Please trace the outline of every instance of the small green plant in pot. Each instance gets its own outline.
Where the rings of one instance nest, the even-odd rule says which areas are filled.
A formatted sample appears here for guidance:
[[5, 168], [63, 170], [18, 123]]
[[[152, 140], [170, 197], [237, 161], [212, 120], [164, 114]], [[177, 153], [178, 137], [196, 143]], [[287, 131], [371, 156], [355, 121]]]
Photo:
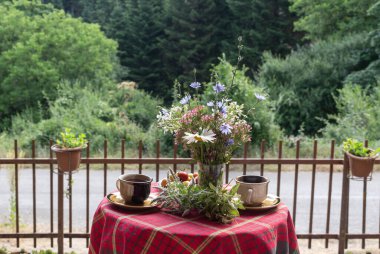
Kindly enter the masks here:
[[364, 147], [363, 143], [353, 139], [349, 138], [343, 143], [343, 149], [348, 157], [352, 176], [359, 177], [368, 177], [373, 170], [374, 162], [376, 158], [380, 152], [380, 148], [375, 149], [371, 149], [366, 147]]
[[86, 147], [87, 145], [86, 135], [82, 133], [76, 136], [69, 128], [65, 128], [65, 131], [60, 134], [61, 138], [56, 141], [57, 143], [51, 147], [51, 150], [55, 152], [57, 159], [58, 167], [59, 171], [64, 172], [70, 172], [78, 169], [80, 164], [81, 157], [81, 153], [82, 149]]

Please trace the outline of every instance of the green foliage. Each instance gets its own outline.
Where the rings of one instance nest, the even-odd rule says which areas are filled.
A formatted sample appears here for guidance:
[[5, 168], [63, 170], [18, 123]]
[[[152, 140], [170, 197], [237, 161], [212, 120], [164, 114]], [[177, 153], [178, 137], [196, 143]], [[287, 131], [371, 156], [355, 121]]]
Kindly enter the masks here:
[[16, 1], [14, 5], [4, 3], [0, 5], [0, 77], [0, 94], [8, 94], [0, 98], [0, 117], [4, 119], [24, 109], [37, 107], [39, 102], [44, 102], [44, 94], [50, 98], [57, 96], [57, 86], [60, 80], [88, 80], [88, 84], [94, 87], [102, 86], [108, 80], [113, 77], [114, 69], [116, 65], [116, 43], [106, 38], [100, 30], [98, 25], [85, 24], [81, 20], [72, 18], [61, 11], [44, 11], [40, 14], [37, 7], [42, 6], [38, 1]]
[[380, 152], [380, 148], [377, 149], [373, 151], [371, 151], [371, 149], [364, 147], [364, 146], [363, 142], [360, 142], [354, 139], [348, 138], [347, 140], [343, 142], [343, 149], [344, 151], [357, 156], [360, 157], [370, 157], [375, 155]]
[[240, 184], [237, 184], [227, 191], [227, 187], [215, 187], [210, 182], [210, 188], [205, 189], [201, 192], [199, 196], [195, 201], [194, 205], [199, 209], [201, 213], [211, 220], [214, 220], [224, 224], [231, 223], [234, 218], [240, 216], [238, 209], [244, 209], [243, 203], [240, 199], [240, 195], [236, 193]]
[[87, 136], [83, 133], [77, 135], [77, 136], [72, 132], [70, 128], [65, 128], [64, 132], [62, 132], [60, 133], [61, 137], [61, 139], [57, 139], [57, 144], [62, 148], [73, 148], [84, 147], [87, 142], [86, 137]]
[[127, 4], [128, 0], [74, 0], [76, 1], [68, 0], [42, 0], [42, 2], [46, 4], [50, 3], [56, 8], [61, 9], [75, 17], [80, 17], [86, 22], [91, 23], [95, 23], [99, 24], [104, 32], [110, 37], [117, 39], [117, 34], [123, 31], [114, 30], [121, 24], [125, 24], [124, 15], [127, 9], [126, 2]]
[[127, 67], [129, 71], [123, 78], [137, 82], [140, 89], [143, 89], [168, 100], [170, 99], [170, 91], [171, 81], [169, 81], [167, 73], [171, 67], [163, 65], [164, 53], [169, 53], [162, 50], [161, 41], [165, 39], [164, 33], [166, 13], [164, 11], [164, 2], [161, 0], [153, 0], [149, 1], [141, 0], [136, 1], [132, 0], [126, 1], [127, 9], [123, 17], [125, 21], [125, 26], [118, 31], [124, 35], [118, 37], [120, 54], [122, 64]]
[[51, 3], [56, 7], [62, 9], [76, 17], [81, 17], [87, 22], [99, 24], [107, 36], [117, 41], [119, 45], [118, 54], [121, 63], [125, 68], [121, 74], [124, 80], [131, 80], [138, 83], [139, 88], [143, 89], [163, 98], [166, 103], [170, 102], [170, 92], [173, 82], [176, 78], [182, 83], [187, 83], [194, 80], [193, 69], [198, 68], [197, 78], [204, 81], [208, 78], [211, 64], [216, 62], [221, 53], [225, 52], [229, 59], [236, 59], [236, 39], [242, 34], [246, 47], [243, 62], [248, 66], [250, 77], [259, 64], [263, 50], [269, 50], [276, 54], [282, 55], [286, 54], [296, 45], [299, 38], [298, 33], [293, 32], [293, 22], [296, 16], [288, 12], [289, 2], [285, 0], [185, 0], [154, 0], [150, 1], [142, 0], [81, 0], [75, 1], [53, 0], [44, 0], [45, 3]]
[[[209, 188], [201, 188], [192, 181], [189, 186], [185, 186], [175, 174], [171, 170], [170, 173], [173, 177], [174, 181], [168, 183], [166, 188], [160, 188], [162, 192], [159, 195], [153, 202], [163, 209], [167, 212], [178, 214], [182, 214], [182, 216], [186, 216], [193, 210], [197, 210], [211, 220], [214, 220], [224, 224], [231, 223], [233, 219], [239, 215], [238, 209], [244, 209], [243, 203], [240, 199], [240, 195], [236, 193], [239, 185], [236, 185], [229, 190], [224, 187], [216, 187], [211, 184]], [[168, 174], [168, 180], [169, 178], [169, 172]]]
[[228, 24], [224, 26], [226, 30], [230, 31], [229, 34], [222, 43], [223, 45], [223, 50], [227, 55], [229, 61], [237, 58], [236, 49], [236, 38], [242, 35], [244, 47], [243, 54], [244, 57], [242, 61], [248, 68], [251, 78], [261, 61], [263, 51], [271, 51], [273, 54], [283, 56], [289, 53], [292, 48], [300, 41], [300, 36], [293, 31], [293, 23], [296, 17], [289, 10], [289, 0], [226, 0], [227, 6], [227, 11], [223, 13], [223, 19], [228, 19]]
[[45, 4], [44, 4], [39, 0], [3, 0], [4, 5], [11, 5], [18, 10], [22, 11], [25, 15], [30, 16], [42, 15], [51, 13], [55, 10], [54, 9], [53, 5]]
[[305, 31], [306, 33], [305, 38], [313, 40], [325, 39], [331, 36], [335, 36], [342, 37], [348, 34], [360, 32], [369, 31], [375, 28], [379, 21], [379, 15], [372, 15], [376, 13], [367, 13], [374, 5], [379, 4], [379, 0], [348, 0], [344, 1], [340, 0], [325, 0], [321, 1], [311, 0], [291, 0], [292, 4], [290, 9], [300, 17], [294, 24], [297, 31]]
[[[369, 33], [367, 37], [368, 45], [361, 57], [364, 64], [367, 62], [367, 66], [364, 65], [365, 68], [357, 70], [353, 72], [345, 78], [345, 83], [360, 84], [362, 87], [373, 86], [380, 82], [380, 25], [378, 29], [374, 30]], [[380, 14], [380, 2], [379, 0], [378, 8]]]
[[[242, 62], [247, 66], [237, 72], [237, 87], [231, 91], [233, 99], [249, 108], [248, 119], [253, 128], [252, 138], [255, 143], [262, 139], [269, 140], [269, 146], [282, 135], [276, 121], [288, 135], [316, 135], [321, 128], [323, 136], [341, 141], [348, 136], [380, 140], [377, 124], [380, 118], [375, 105], [380, 102], [376, 84], [380, 82], [380, 0], [290, 0], [188, 0], [155, 0], [151, 1], [137, 0], [2, 0], [0, 6], [0, 94], [5, 95], [0, 98], [0, 130], [7, 131], [0, 134], [2, 149], [16, 137], [23, 147], [29, 147], [32, 139], [47, 144], [49, 139], [56, 138], [62, 126], [73, 126], [73, 132], [87, 132], [92, 148], [102, 150], [104, 137], [117, 149], [121, 138], [125, 138], [128, 146], [135, 147], [139, 139], [143, 140], [148, 151], [154, 151], [156, 138], [161, 138], [162, 152], [169, 152], [172, 145], [172, 136], [160, 133], [154, 124], [157, 107], [161, 102], [145, 92], [134, 89], [115, 88], [111, 80], [116, 76], [135, 81], [140, 88], [162, 98], [165, 103], [170, 103], [173, 82], [176, 78], [187, 86], [194, 78], [193, 69], [197, 67], [197, 81], [209, 80], [210, 68], [216, 69], [223, 83], [230, 83], [232, 66], [224, 59], [217, 65], [217, 57], [225, 51], [228, 60], [234, 64], [237, 57], [236, 39], [242, 35], [244, 45]], [[296, 17], [295, 30], [305, 32], [305, 39], [313, 41], [313, 45], [302, 47], [283, 59], [300, 41], [301, 33], [292, 31]], [[255, 105], [255, 93], [269, 93], [271, 100]], [[257, 86], [245, 75], [254, 76], [257, 66], [263, 61], [257, 81]], [[366, 89], [354, 88], [347, 84], [357, 84]], [[116, 53], [124, 68], [118, 68]], [[270, 51], [261, 58], [264, 50]], [[337, 92], [346, 84], [344, 91]], [[104, 34], [118, 42], [107, 39]], [[71, 85], [77, 81], [74, 89]]]
[[168, 183], [166, 188], [159, 187], [161, 191], [157, 198], [156, 198], [151, 202], [157, 204], [160, 208], [169, 213], [179, 214], [185, 216], [189, 214], [191, 210], [195, 208], [193, 203], [196, 197], [201, 190], [199, 186], [194, 184], [194, 181], [192, 181], [192, 184], [186, 187], [180, 180], [176, 174], [170, 170], [168, 173], [167, 179], [169, 179], [169, 174], [172, 176], [173, 181]]
[[314, 135], [326, 124], [319, 119], [326, 119], [327, 115], [336, 113], [336, 106], [333, 96], [338, 89], [342, 87], [345, 79], [349, 74], [366, 68], [372, 59], [368, 59], [366, 54], [369, 43], [365, 34], [358, 34], [346, 37], [342, 40], [321, 41], [310, 46], [301, 48], [283, 59], [275, 57], [270, 54], [264, 54], [264, 63], [261, 67], [260, 72], [258, 76], [259, 84], [269, 89], [271, 99], [276, 100], [276, 120], [289, 136], [291, 134], [296, 134], [302, 129], [306, 135]]
[[324, 137], [336, 139], [339, 143], [348, 137], [354, 137], [361, 140], [367, 139], [372, 140], [380, 140], [380, 128], [379, 124], [380, 120], [380, 113], [379, 109], [380, 101], [380, 85], [372, 89], [364, 89], [356, 85], [347, 84], [339, 91], [339, 95], [335, 99], [338, 111], [337, 114], [328, 116], [330, 121], [322, 131]]
[[[34, 250], [30, 252], [33, 254], [56, 254], [56, 252], [54, 252], [51, 250]], [[8, 254], [12, 252], [8, 251], [7, 250], [5, 247], [3, 247], [1, 248], [0, 249], [0, 254]], [[23, 249], [16, 253], [30, 253], [28, 252]], [[75, 252], [73, 251], [68, 254], [75, 254]]]
[[82, 84], [76, 83], [72, 84], [68, 82], [60, 83], [58, 90], [60, 97], [49, 102], [49, 117], [41, 120], [35, 123], [31, 120], [34, 117], [28, 115], [28, 111], [17, 115], [12, 118], [12, 125], [7, 137], [19, 139], [19, 145], [23, 148], [28, 147], [34, 138], [39, 144], [48, 144], [50, 138], [55, 140], [63, 126], [70, 126], [73, 132], [78, 133], [86, 133], [87, 137], [91, 144], [92, 151], [100, 151], [103, 146], [104, 139], [108, 140], [111, 154], [112, 150], [120, 148], [120, 140], [125, 138], [127, 147], [137, 147], [139, 140], [145, 141], [150, 144], [154, 144], [155, 138], [132, 121], [126, 115], [118, 114], [121, 110], [116, 107], [112, 107], [109, 101], [115, 92], [114, 89], [102, 89], [82, 88]]
[[181, 83], [189, 83], [194, 80], [193, 69], [197, 68], [197, 79], [204, 80], [210, 75], [208, 71], [211, 65], [217, 59], [215, 58], [220, 52], [220, 32], [223, 28], [219, 26], [223, 14], [219, 12], [216, 0], [194, 0], [190, 1], [180, 0], [168, 0], [168, 16], [167, 27], [165, 31], [166, 36], [162, 43], [163, 47], [166, 52], [164, 60], [166, 68], [173, 80], [176, 76]]
[[[278, 126], [274, 121], [274, 113], [272, 109], [271, 102], [269, 98], [263, 101], [258, 102], [255, 94], [266, 94], [265, 90], [261, 87], [255, 85], [253, 81], [245, 75], [249, 68], [244, 67], [241, 69], [237, 69], [235, 75], [234, 84], [236, 84], [228, 93], [229, 98], [238, 103], [244, 105], [245, 113], [247, 116], [247, 121], [252, 127], [251, 138], [254, 143], [258, 143], [262, 140], [265, 139], [270, 145], [277, 141], [281, 135], [281, 132]], [[223, 55], [218, 64], [214, 66], [212, 70], [216, 73], [219, 79], [222, 84], [229, 85], [232, 83], [233, 73], [237, 67], [230, 64]], [[205, 92], [207, 96], [214, 93], [210, 87]]]
[[42, 250], [38, 251], [32, 251], [32, 254], [53, 254], [55, 253], [51, 250]]
[[[110, 106], [117, 108], [117, 113], [119, 116], [126, 117], [130, 120], [137, 124], [145, 130], [148, 130], [155, 121], [159, 106], [163, 103], [161, 100], [153, 98], [152, 96], [141, 90], [134, 89], [135, 83], [131, 82], [124, 82], [119, 85], [117, 89], [111, 92], [110, 97]], [[128, 85], [131, 86], [133, 87], [128, 87]]]
[[9, 180], [10, 186], [9, 184], [10, 188], [9, 209], [9, 213], [8, 222], [11, 227], [15, 227], [17, 222], [16, 211], [16, 189], [15, 184], [16, 186], [15, 178], [14, 174], [8, 173]]

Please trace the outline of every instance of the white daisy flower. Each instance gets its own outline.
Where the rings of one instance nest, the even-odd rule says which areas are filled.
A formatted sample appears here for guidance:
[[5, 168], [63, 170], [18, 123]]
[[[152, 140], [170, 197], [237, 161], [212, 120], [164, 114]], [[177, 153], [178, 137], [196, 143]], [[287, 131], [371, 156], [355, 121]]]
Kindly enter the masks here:
[[216, 139], [215, 137], [215, 133], [209, 130], [203, 130], [201, 134], [197, 133], [193, 134], [191, 133], [185, 132], [185, 136], [182, 138], [187, 141], [187, 144], [195, 143], [200, 142], [212, 142]]

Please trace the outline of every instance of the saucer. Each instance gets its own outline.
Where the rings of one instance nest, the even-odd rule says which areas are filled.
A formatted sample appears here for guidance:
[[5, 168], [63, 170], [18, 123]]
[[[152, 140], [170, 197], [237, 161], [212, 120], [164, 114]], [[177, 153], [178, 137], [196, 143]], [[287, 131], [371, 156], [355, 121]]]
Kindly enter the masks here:
[[260, 205], [256, 206], [244, 206], [245, 208], [245, 210], [254, 210], [259, 211], [268, 210], [274, 208], [278, 206], [281, 200], [280, 199], [278, 196], [272, 194], [268, 194], [267, 197]]
[[120, 192], [115, 192], [107, 195], [107, 197], [108, 201], [115, 205], [126, 209], [133, 210], [145, 210], [154, 208], [156, 205], [151, 204], [152, 200], [156, 197], [153, 195], [151, 195], [155, 193], [153, 193], [146, 199], [143, 204], [139, 205], [135, 204], [131, 204], [125, 203], [123, 198], [121, 197]]

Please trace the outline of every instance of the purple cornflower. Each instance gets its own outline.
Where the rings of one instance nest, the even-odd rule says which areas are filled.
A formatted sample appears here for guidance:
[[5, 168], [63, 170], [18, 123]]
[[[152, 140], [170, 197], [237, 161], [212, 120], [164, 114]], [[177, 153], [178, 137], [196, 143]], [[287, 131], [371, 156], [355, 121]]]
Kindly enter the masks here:
[[232, 126], [231, 126], [228, 124], [222, 124], [220, 128], [220, 130], [223, 134], [227, 135], [231, 133]]
[[228, 139], [226, 142], [226, 146], [230, 146], [234, 144], [234, 140], [232, 139]]
[[218, 82], [214, 87], [213, 85], [213, 90], [217, 93], [219, 93], [225, 91], [225, 86], [224, 86], [220, 83]]
[[195, 89], [197, 89], [201, 87], [201, 84], [198, 82], [193, 82], [190, 84], [190, 88], [191, 87]]
[[214, 104], [211, 100], [209, 103], [208, 101], [206, 105], [210, 107], [213, 107], [214, 105]]
[[180, 102], [182, 105], [188, 104], [191, 98], [191, 96], [189, 95], [187, 95], [181, 99]]
[[266, 100], [266, 97], [263, 95], [256, 93], [255, 92], [255, 97], [260, 101]]
[[220, 111], [223, 115], [227, 114], [227, 107], [226, 106], [222, 106], [220, 109]]
[[166, 109], [162, 108], [161, 110], [161, 114], [165, 116], [169, 115], [169, 111]]

